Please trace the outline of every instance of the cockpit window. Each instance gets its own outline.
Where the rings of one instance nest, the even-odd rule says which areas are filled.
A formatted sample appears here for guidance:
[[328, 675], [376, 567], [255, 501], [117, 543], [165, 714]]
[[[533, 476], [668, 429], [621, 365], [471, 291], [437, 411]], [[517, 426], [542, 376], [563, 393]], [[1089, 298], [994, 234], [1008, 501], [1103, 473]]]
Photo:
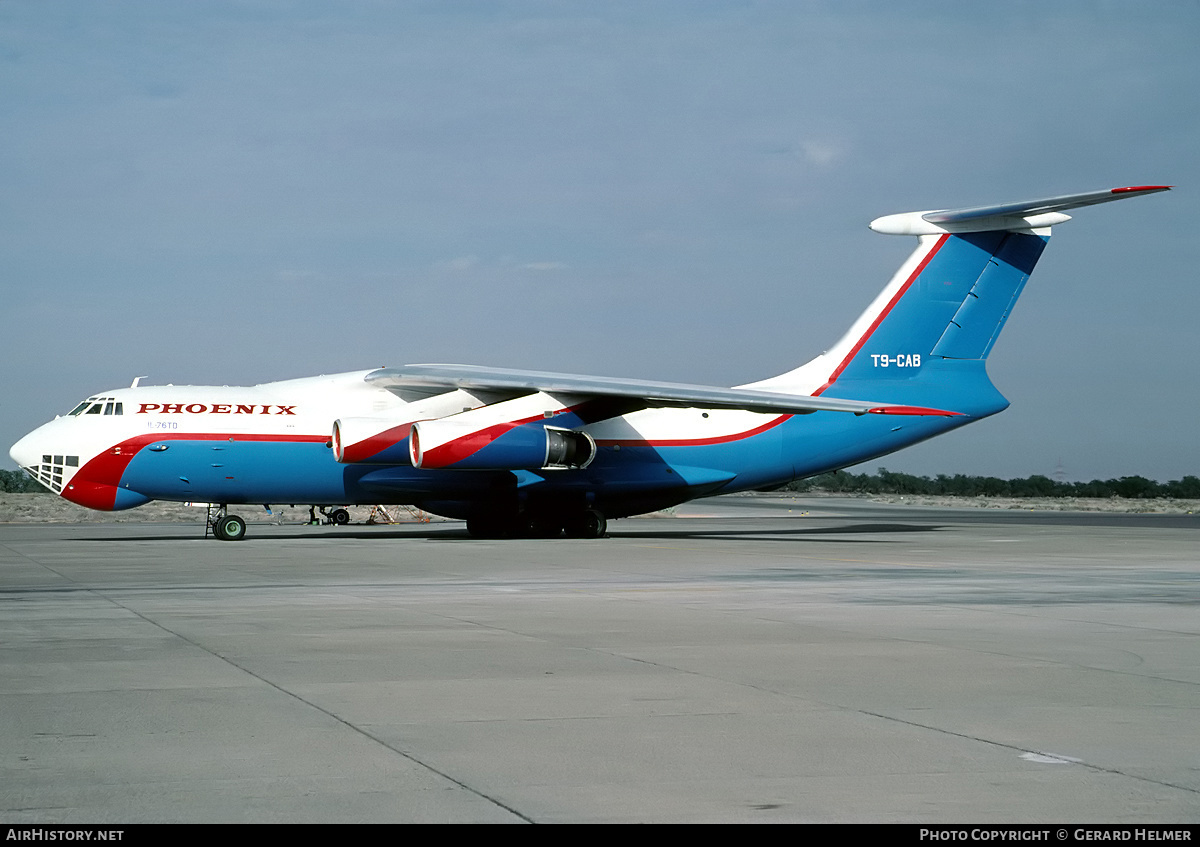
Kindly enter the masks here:
[[69, 415], [78, 416], [82, 414], [111, 416], [112, 415], [123, 415], [123, 403], [117, 402], [111, 397], [93, 397], [78, 405]]

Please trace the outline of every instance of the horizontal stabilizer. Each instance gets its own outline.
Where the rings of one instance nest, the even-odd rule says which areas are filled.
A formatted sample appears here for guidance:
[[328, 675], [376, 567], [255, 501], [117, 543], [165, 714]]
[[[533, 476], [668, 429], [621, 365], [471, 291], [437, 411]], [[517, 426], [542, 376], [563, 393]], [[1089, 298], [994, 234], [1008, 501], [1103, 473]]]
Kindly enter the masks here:
[[896, 214], [882, 217], [871, 222], [870, 229], [883, 234], [922, 235], [1006, 230], [1013, 231], [1045, 228], [1071, 219], [1063, 212], [1072, 209], [1169, 190], [1171, 186], [1156, 186], [1135, 186], [1052, 197], [1015, 203], [950, 210], [937, 210]]

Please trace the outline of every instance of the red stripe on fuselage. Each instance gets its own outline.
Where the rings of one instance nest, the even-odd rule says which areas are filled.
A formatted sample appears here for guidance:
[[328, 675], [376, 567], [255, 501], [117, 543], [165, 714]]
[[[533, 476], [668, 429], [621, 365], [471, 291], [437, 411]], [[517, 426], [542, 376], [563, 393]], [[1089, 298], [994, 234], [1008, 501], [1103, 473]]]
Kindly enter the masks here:
[[902, 298], [929, 263], [949, 238], [949, 234], [943, 234], [940, 238], [891, 300], [878, 316], [844, 359], [833, 372], [825, 384], [813, 392], [812, 396], [819, 396], [834, 383], [849, 364], [856, 356], [874, 332]]
[[636, 439], [595, 439], [598, 446], [630, 446], [653, 447], [698, 446], [719, 444], [742, 440], [767, 431], [776, 427], [792, 417], [792, 415], [782, 415], [766, 423], [755, 428], [745, 431], [728, 435], [694, 439], [668, 439], [658, 440]]
[[209, 433], [156, 433], [136, 436], [111, 447], [89, 460], [75, 475], [61, 494], [65, 499], [92, 509], [111, 511], [115, 503], [120, 481], [127, 467], [136, 454], [149, 444], [168, 440], [291, 442], [323, 443], [329, 440], [328, 436]]

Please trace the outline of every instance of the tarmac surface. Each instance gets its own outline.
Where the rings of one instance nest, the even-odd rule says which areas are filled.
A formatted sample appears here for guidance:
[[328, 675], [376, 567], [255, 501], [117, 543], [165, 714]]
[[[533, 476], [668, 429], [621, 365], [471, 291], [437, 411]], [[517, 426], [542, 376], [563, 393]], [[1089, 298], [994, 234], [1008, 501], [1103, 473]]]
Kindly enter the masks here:
[[247, 541], [217, 543], [195, 525], [0, 525], [0, 820], [9, 824], [179, 822], [643, 822], [1200, 823], [1200, 516], [1054, 513], [891, 507], [851, 500], [781, 495], [697, 501], [670, 517], [615, 521], [604, 540], [471, 541], [460, 522], [345, 528], [251, 524]]

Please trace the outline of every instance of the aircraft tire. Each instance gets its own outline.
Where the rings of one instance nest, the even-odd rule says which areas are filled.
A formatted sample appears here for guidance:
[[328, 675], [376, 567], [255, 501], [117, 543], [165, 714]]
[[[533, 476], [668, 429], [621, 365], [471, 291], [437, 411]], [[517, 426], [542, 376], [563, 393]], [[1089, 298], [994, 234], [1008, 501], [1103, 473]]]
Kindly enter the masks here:
[[481, 539], [497, 539], [505, 537], [504, 524], [493, 515], [486, 514], [468, 516], [467, 523], [467, 531], [472, 538]]
[[569, 537], [575, 538], [594, 539], [604, 537], [607, 530], [607, 521], [603, 514], [597, 510], [589, 509], [575, 516], [567, 523], [566, 530]]
[[341, 508], [337, 508], [329, 515], [334, 525], [345, 525], [349, 524], [351, 516], [347, 509]]
[[563, 521], [553, 516], [538, 516], [529, 520], [526, 533], [527, 537], [543, 539], [559, 538], [563, 532]]
[[227, 541], [238, 541], [245, 539], [246, 529], [246, 521], [237, 515], [228, 515], [217, 520], [213, 526], [214, 536], [220, 540]]

